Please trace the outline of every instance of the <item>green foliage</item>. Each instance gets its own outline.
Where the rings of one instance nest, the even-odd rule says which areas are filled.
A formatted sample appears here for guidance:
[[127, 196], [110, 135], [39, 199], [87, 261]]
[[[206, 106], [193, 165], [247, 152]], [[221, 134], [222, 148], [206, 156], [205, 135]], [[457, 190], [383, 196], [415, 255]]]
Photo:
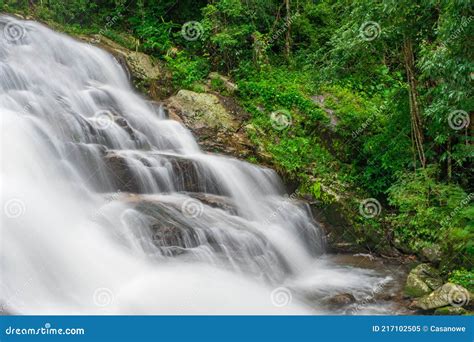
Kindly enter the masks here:
[[453, 283], [458, 284], [464, 287], [469, 290], [469, 291], [474, 292], [474, 271], [472, 270], [459, 269], [452, 272], [449, 277], [449, 281]]
[[254, 26], [246, 21], [247, 17], [247, 12], [245, 7], [240, 0], [224, 0], [214, 4], [210, 4], [202, 9], [204, 17], [202, 23], [205, 30], [205, 50], [215, 68], [229, 72], [238, 65], [238, 60], [247, 55], [251, 45], [248, 41], [248, 36], [255, 30]]
[[176, 87], [181, 87], [191, 89], [197, 82], [202, 81], [204, 77], [208, 75], [209, 71], [209, 66], [207, 60], [203, 58], [195, 56], [193, 57], [188, 56], [185, 52], [178, 52], [176, 56], [172, 57], [168, 56], [164, 57], [168, 64], [167, 64], [173, 75], [173, 81]]
[[444, 261], [450, 263], [456, 260], [458, 265], [469, 265], [474, 259], [472, 244], [474, 233], [473, 227], [474, 219], [474, 212], [473, 207], [469, 205], [472, 196], [468, 196], [459, 186], [441, 183], [436, 181], [436, 170], [433, 166], [426, 169], [400, 175], [397, 181], [389, 190], [389, 203], [398, 208], [398, 213], [390, 218], [395, 231], [396, 236], [414, 251], [418, 251], [432, 243], [436, 243], [442, 246], [446, 255], [451, 257]]
[[162, 53], [166, 53], [168, 49], [172, 47], [171, 35], [171, 31], [174, 25], [170, 22], [162, 22], [158, 23], [154, 20], [152, 21], [147, 21], [143, 22], [136, 26], [135, 31], [137, 35], [141, 38], [143, 47], [144, 50], [151, 53], [155, 52]]
[[[270, 69], [258, 74], [254, 72], [247, 78], [245, 74], [246, 70], [240, 69], [243, 80], [238, 83], [239, 89], [239, 96], [246, 108], [252, 115], [252, 123], [258, 133], [252, 135], [256, 143], [263, 145], [268, 152], [272, 155], [277, 166], [287, 173], [295, 176], [304, 171], [311, 171], [314, 166], [310, 165], [317, 160], [323, 165], [326, 161], [332, 160], [329, 153], [320, 145], [316, 136], [310, 133], [319, 127], [327, 123], [327, 116], [312, 100], [305, 95], [306, 87], [302, 87], [298, 81], [307, 76], [302, 73], [296, 72], [292, 74], [288, 72], [284, 73], [282, 69]], [[275, 128], [271, 114], [281, 111], [290, 116], [288, 127]]]

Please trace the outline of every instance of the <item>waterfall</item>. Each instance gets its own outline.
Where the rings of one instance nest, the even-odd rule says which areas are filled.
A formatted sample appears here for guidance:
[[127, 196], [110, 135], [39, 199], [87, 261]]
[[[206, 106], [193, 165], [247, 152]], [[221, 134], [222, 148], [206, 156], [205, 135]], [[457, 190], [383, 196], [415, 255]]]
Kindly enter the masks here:
[[1, 156], [2, 201], [0, 302], [8, 313], [41, 314], [267, 313], [316, 313], [295, 293], [287, 305], [275, 305], [275, 289], [288, 296], [286, 282], [317, 266], [318, 257], [323, 251], [322, 235], [306, 204], [293, 200], [286, 195], [281, 181], [274, 171], [231, 158], [202, 152], [190, 132], [178, 122], [167, 119], [165, 108], [154, 105], [138, 94], [129, 83], [126, 73], [114, 57], [96, 47], [75, 40], [35, 22], [0, 15], [0, 106], [2, 137]]

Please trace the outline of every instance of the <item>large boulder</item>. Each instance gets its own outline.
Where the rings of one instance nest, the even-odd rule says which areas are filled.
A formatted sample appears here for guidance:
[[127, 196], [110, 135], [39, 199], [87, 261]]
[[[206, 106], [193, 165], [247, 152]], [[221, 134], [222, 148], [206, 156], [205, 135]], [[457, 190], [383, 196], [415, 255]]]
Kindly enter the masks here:
[[193, 132], [197, 139], [200, 146], [205, 150], [210, 152], [227, 154], [239, 158], [246, 158], [255, 155], [255, 151], [242, 127], [248, 116], [232, 98], [219, 96], [215, 94], [207, 93], [199, 93], [187, 90], [180, 90], [177, 94], [169, 98], [166, 102], [167, 107], [169, 111], [170, 118], [178, 118]]
[[431, 246], [425, 247], [421, 250], [421, 254], [422, 258], [434, 264], [438, 265], [440, 262], [443, 254], [440, 246], [436, 244], [432, 244]]
[[432, 309], [441, 308], [447, 306], [459, 307], [468, 306], [470, 301], [470, 295], [468, 290], [461, 286], [451, 283], [446, 283], [429, 294], [422, 297], [416, 300], [412, 304], [412, 306], [420, 308], [424, 310], [428, 310]]
[[420, 264], [410, 271], [409, 275], [408, 275], [404, 291], [408, 297], [420, 297], [429, 293], [436, 289], [442, 285], [442, 280], [438, 272], [434, 268], [427, 264]]
[[222, 104], [218, 96], [207, 93], [198, 93], [187, 90], [180, 90], [177, 94], [168, 100], [168, 108], [178, 110], [186, 123], [191, 129], [198, 129], [210, 127], [214, 129], [233, 130], [238, 130], [238, 123], [226, 109]]

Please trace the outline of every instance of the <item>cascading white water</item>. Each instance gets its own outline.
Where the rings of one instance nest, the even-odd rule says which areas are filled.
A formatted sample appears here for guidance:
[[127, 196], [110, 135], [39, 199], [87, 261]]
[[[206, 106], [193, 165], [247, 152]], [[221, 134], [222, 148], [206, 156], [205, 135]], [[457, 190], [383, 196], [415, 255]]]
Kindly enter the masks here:
[[[167, 119], [163, 108], [157, 108], [135, 93], [119, 63], [110, 55], [95, 47], [74, 40], [37, 23], [0, 15], [0, 76], [2, 214], [1, 239], [1, 287], [0, 302], [8, 312], [35, 314], [112, 313], [144, 314], [163, 313], [296, 313], [321, 312], [302, 304], [296, 293], [290, 305], [275, 305], [275, 289], [290, 283], [310, 270], [342, 277], [347, 270], [338, 271], [316, 262], [319, 254], [323, 252], [321, 235], [307, 207], [288, 198], [278, 177], [273, 171], [233, 159], [201, 152], [190, 132], [177, 122]], [[350, 286], [363, 281], [363, 288], [380, 281], [380, 277], [353, 272]]]

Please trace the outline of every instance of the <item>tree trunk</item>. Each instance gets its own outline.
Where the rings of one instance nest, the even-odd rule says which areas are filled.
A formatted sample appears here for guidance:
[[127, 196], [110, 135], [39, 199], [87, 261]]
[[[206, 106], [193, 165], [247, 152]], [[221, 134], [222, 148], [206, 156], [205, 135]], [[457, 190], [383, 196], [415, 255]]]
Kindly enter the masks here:
[[423, 169], [426, 165], [426, 158], [424, 153], [423, 142], [424, 139], [420, 111], [417, 89], [416, 88], [415, 67], [412, 42], [409, 38], [406, 38], [404, 42], [403, 51], [408, 84], [409, 86], [409, 99], [411, 123], [412, 137], [414, 147], [414, 151]]
[[285, 0], [286, 12], [286, 24], [287, 26], [285, 44], [285, 56], [288, 61], [290, 57], [290, 51], [291, 45], [290, 47], [291, 27], [291, 21], [290, 4], [290, 0]]

